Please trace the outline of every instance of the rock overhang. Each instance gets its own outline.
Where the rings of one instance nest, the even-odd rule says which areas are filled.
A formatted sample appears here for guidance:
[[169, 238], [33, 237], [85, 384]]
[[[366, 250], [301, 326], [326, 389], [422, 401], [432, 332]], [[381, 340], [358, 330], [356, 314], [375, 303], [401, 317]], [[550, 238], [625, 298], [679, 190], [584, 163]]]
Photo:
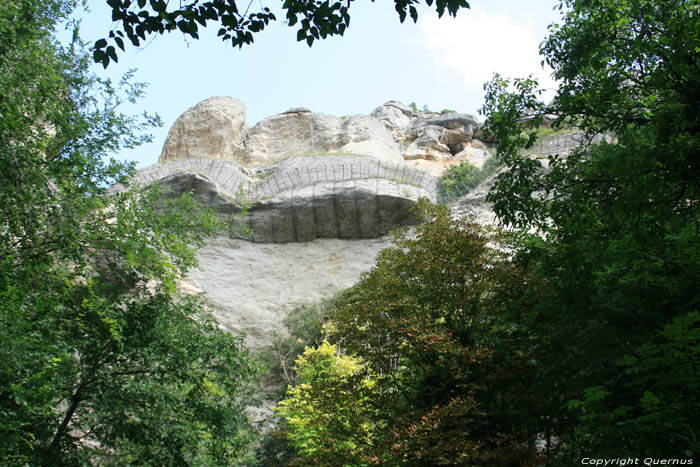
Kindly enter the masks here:
[[[182, 287], [192, 293], [205, 292], [219, 325], [235, 333], [245, 331], [250, 348], [259, 349], [270, 343], [272, 334], [284, 332], [282, 321], [288, 309], [296, 304], [325, 297], [356, 283], [362, 272], [371, 268], [380, 249], [391, 246], [390, 229], [417, 222], [411, 208], [421, 196], [436, 202], [439, 181], [430, 171], [437, 166], [458, 163], [449, 146], [462, 143], [476, 155], [482, 151], [460, 127], [461, 123], [426, 122], [439, 116], [415, 110], [394, 101], [380, 107], [384, 120], [375, 115], [341, 118], [318, 115], [306, 109], [296, 109], [266, 119], [251, 129], [245, 126], [245, 106], [233, 98], [215, 98], [202, 102], [183, 114], [170, 131], [159, 163], [138, 172], [134, 182], [138, 184], [161, 183], [174, 194], [192, 193], [196, 201], [225, 217], [240, 211], [242, 204], [251, 203], [249, 213], [242, 221], [253, 233], [243, 241], [237, 233], [211, 238], [197, 252], [199, 267], [192, 270]], [[250, 153], [250, 147], [262, 148], [265, 142], [267, 152]], [[407, 160], [410, 147], [418, 159]], [[401, 125], [392, 129], [390, 120]], [[427, 166], [415, 167], [416, 161]]]
[[348, 239], [381, 237], [396, 227], [417, 222], [411, 208], [418, 199], [425, 197], [434, 201], [438, 181], [427, 173], [410, 168], [403, 163], [391, 164], [366, 156], [348, 155], [318, 155], [289, 158], [267, 167], [263, 174], [252, 174], [234, 162], [211, 159], [182, 159], [153, 166], [137, 173], [136, 182], [142, 184], [157, 182], [166, 187], [175, 196], [190, 192], [196, 201], [222, 215], [229, 216], [240, 211], [243, 205], [250, 205], [248, 215], [238, 223], [248, 226], [252, 235], [232, 233], [232, 237], [245, 238], [257, 242], [283, 243], [308, 241], [318, 238], [335, 238]]
[[266, 118], [251, 128], [245, 126], [245, 107], [241, 101], [228, 97], [215, 97], [199, 103], [183, 113], [170, 130], [158, 163], [139, 172], [135, 178], [138, 184], [161, 183], [177, 195], [190, 191], [196, 200], [223, 216], [238, 212], [244, 203], [251, 207], [244, 221], [252, 231], [249, 241], [278, 243], [310, 241], [316, 238], [377, 238], [399, 226], [417, 222], [411, 208], [422, 196], [436, 202], [438, 182], [434, 174], [461, 160], [481, 161], [489, 155], [480, 141], [471, 141], [478, 123], [472, 115], [451, 113], [444, 115], [418, 111], [391, 100], [367, 116], [334, 117], [299, 108]]

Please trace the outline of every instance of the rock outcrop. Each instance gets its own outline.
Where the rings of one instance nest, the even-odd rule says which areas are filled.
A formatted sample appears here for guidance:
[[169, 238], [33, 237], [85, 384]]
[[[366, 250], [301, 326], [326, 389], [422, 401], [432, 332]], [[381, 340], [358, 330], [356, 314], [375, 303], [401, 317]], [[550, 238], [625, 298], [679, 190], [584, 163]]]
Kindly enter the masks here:
[[368, 270], [374, 265], [376, 256], [380, 250], [391, 245], [390, 238], [384, 237], [373, 239], [318, 239], [308, 242], [280, 244], [270, 243], [254, 243], [243, 240], [221, 237], [209, 240], [197, 253], [200, 268], [192, 270], [183, 288], [187, 292], [204, 292], [220, 325], [234, 333], [246, 332], [247, 344], [255, 350], [270, 344], [272, 333], [284, 333], [283, 320], [289, 310], [297, 304], [314, 302], [332, 295], [355, 284], [360, 278], [361, 273]]
[[[244, 221], [252, 233], [247, 239], [257, 242], [285, 243], [309, 241], [318, 238], [337, 238], [344, 239], [381, 237], [397, 226], [416, 222], [410, 207], [421, 197], [432, 197], [429, 190], [417, 184], [422, 177], [432, 185], [435, 181], [416, 171], [399, 173], [376, 162], [332, 164], [332, 155], [321, 168], [323, 172], [298, 164], [295, 171], [276, 170], [269, 180], [250, 189], [249, 194], [256, 199]], [[176, 196], [187, 192], [192, 193], [196, 201], [220, 214], [229, 215], [238, 212], [242, 201], [237, 195], [236, 187], [244, 187], [245, 178], [238, 178], [238, 185], [222, 183], [226, 176], [234, 180], [236, 167], [223, 162], [212, 165], [212, 171], [203, 173], [193, 168], [195, 160], [176, 161], [182, 168], [188, 162], [193, 162], [189, 170], [174, 170], [156, 179]], [[404, 176], [403, 180], [377, 177], [376, 172], [383, 174], [384, 170], [394, 178]], [[143, 172], [140, 176], [149, 176], [151, 172]], [[413, 184], [408, 183], [409, 177], [413, 177]], [[237, 238], [241, 234], [231, 234]], [[354, 168], [358, 173], [351, 174]]]
[[[237, 99], [218, 97], [206, 100], [183, 113], [170, 130], [158, 163], [137, 173], [136, 182], [142, 184], [157, 182], [170, 188], [174, 195], [191, 192], [196, 200], [225, 217], [239, 211], [243, 202], [251, 206], [244, 222], [252, 234], [246, 237], [234, 233], [211, 240], [198, 252], [200, 268], [192, 272], [183, 289], [205, 292], [219, 322], [230, 331], [247, 333], [249, 345], [257, 349], [268, 343], [272, 332], [283, 332], [281, 322], [287, 309], [298, 302], [316, 300], [353, 284], [364, 270], [370, 269], [379, 250], [391, 244], [386, 234], [394, 228], [416, 222], [410, 207], [421, 197], [437, 201], [438, 176], [448, 165], [465, 160], [480, 166], [488, 156], [487, 148], [472, 136], [479, 123], [470, 115], [452, 113], [443, 115], [417, 111], [392, 100], [367, 116], [337, 117], [313, 113], [306, 109], [295, 109], [264, 119], [250, 129], [245, 124], [245, 106]], [[479, 212], [487, 210], [480, 199], [475, 199]]]
[[483, 161], [490, 156], [484, 143], [474, 138], [474, 132], [479, 130], [480, 124], [473, 115], [452, 112], [442, 113], [415, 110], [395, 101], [390, 101], [372, 111], [370, 115], [382, 122], [391, 132], [404, 158], [414, 166], [438, 176], [450, 165], [466, 161], [478, 166], [483, 165]]
[[[286, 312], [298, 303], [319, 300], [354, 284], [374, 263], [378, 251], [392, 245], [387, 233], [394, 228], [416, 222], [410, 208], [421, 196], [437, 202], [439, 187], [437, 177], [450, 165], [466, 161], [480, 168], [489, 157], [489, 142], [482, 141], [479, 123], [470, 114], [422, 112], [392, 100], [374, 110], [369, 116], [338, 117], [316, 114], [306, 109], [295, 109], [264, 119], [250, 129], [245, 124], [245, 106], [236, 99], [219, 97], [207, 100], [186, 111], [172, 126], [158, 163], [137, 173], [136, 182], [143, 184], [158, 182], [170, 188], [175, 196], [189, 191], [199, 202], [225, 217], [240, 211], [242, 201], [250, 204], [250, 212], [243, 221], [253, 234], [246, 237], [234, 233], [210, 240], [198, 252], [199, 266], [181, 286], [187, 292], [204, 292], [221, 326], [233, 332], [246, 332], [248, 345], [257, 350], [269, 344], [273, 333], [284, 332], [282, 324]], [[492, 177], [474, 189], [459, 193], [451, 209], [454, 216], [470, 216], [480, 223], [493, 223], [496, 219], [486, 196], [493, 182]], [[556, 153], [564, 154], [581, 144], [585, 135], [572, 131], [543, 140], [532, 151], [534, 157]], [[594, 141], [611, 138], [600, 134]]]
[[474, 116], [467, 114], [419, 111], [395, 101], [390, 101], [371, 112], [369, 116], [338, 117], [314, 113], [307, 109], [297, 108], [264, 119], [251, 128], [245, 127], [245, 106], [239, 101], [229, 97], [214, 97], [200, 103], [184, 112], [171, 128], [159, 159], [161, 163], [181, 159], [208, 159], [227, 160], [251, 167], [262, 167], [290, 157], [331, 154], [347, 154], [362, 155], [393, 164], [409, 161], [409, 165], [439, 176], [450, 165], [464, 161], [480, 165], [488, 155], [487, 147], [473, 135], [480, 134], [480, 125]]
[[248, 131], [245, 143], [247, 151], [246, 163], [258, 165], [265, 164], [296, 155], [314, 155], [334, 153], [361, 154], [386, 162], [395, 164], [402, 161], [401, 154], [390, 132], [375, 119], [363, 116], [356, 116], [343, 119], [332, 116], [313, 113], [304, 109], [300, 109], [269, 117], [261, 121]]
[[390, 132], [374, 118], [363, 116], [340, 118], [333, 116], [313, 113], [307, 109], [299, 108], [266, 118], [250, 129], [245, 126], [245, 106], [239, 101], [229, 97], [215, 97], [206, 100], [187, 110], [179, 117], [169, 132], [158, 162], [167, 162], [179, 159], [211, 159], [230, 160], [244, 165], [263, 166], [289, 157], [301, 155], [318, 155], [336, 153], [359, 154], [394, 164], [403, 160], [399, 148]]
[[319, 238], [375, 238], [385, 235], [395, 227], [416, 222], [411, 207], [421, 196], [436, 201], [437, 180], [427, 173], [410, 168], [401, 163], [391, 165], [369, 157], [327, 154], [311, 157], [292, 157], [260, 169], [251, 170], [230, 161], [182, 159], [153, 166], [139, 172], [135, 181], [146, 184], [156, 181], [169, 188], [176, 197], [188, 191], [200, 203], [223, 215], [230, 215], [239, 211], [243, 202], [250, 203], [249, 213], [245, 220], [252, 233], [248, 239], [257, 242], [281, 243], [307, 241]]
[[171, 128], [164, 145], [159, 162], [166, 162], [182, 158], [203, 159], [240, 160], [246, 154], [242, 139], [245, 132], [245, 123], [246, 113], [244, 104], [236, 99], [228, 97], [215, 97], [206, 100], [189, 109], [178, 118]]

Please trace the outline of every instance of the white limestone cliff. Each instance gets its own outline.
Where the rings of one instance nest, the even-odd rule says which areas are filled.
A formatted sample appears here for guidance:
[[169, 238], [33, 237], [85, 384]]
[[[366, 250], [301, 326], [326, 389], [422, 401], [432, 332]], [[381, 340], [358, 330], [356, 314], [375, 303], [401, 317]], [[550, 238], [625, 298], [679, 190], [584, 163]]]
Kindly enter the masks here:
[[171, 127], [163, 147], [159, 162], [165, 162], [183, 158], [198, 159], [205, 159], [240, 160], [244, 155], [243, 136], [245, 132], [245, 124], [246, 112], [244, 104], [239, 100], [229, 97], [213, 97], [198, 104], [184, 112]]
[[[245, 105], [231, 97], [216, 97], [204, 101], [185, 111], [170, 130], [158, 163], [137, 173], [136, 184], [161, 183], [176, 195], [190, 191], [198, 202], [225, 217], [239, 211], [242, 200], [252, 205], [244, 222], [253, 233], [246, 238], [234, 233], [210, 240], [198, 251], [199, 265], [182, 286], [185, 291], [205, 293], [219, 323], [231, 332], [245, 332], [250, 346], [256, 350], [268, 344], [273, 333], [282, 331], [282, 320], [287, 310], [299, 303], [321, 299], [354, 284], [374, 263], [377, 252], [391, 244], [387, 233], [396, 227], [416, 222], [410, 208], [421, 196], [437, 201], [438, 175], [451, 165], [466, 160], [480, 167], [489, 155], [485, 145], [473, 137], [479, 125], [475, 118], [467, 114], [419, 112], [392, 100], [366, 116], [338, 117], [313, 113], [306, 109], [295, 109], [267, 118], [248, 129], [245, 123]], [[461, 214], [476, 214], [480, 220], [489, 221], [493, 218], [481, 192], [471, 201], [455, 206]]]

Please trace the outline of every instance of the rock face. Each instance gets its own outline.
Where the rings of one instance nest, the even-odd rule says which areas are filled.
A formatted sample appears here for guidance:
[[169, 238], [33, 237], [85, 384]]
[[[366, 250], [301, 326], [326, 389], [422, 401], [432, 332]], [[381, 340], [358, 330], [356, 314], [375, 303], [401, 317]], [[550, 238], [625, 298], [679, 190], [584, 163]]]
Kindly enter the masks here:
[[200, 268], [192, 271], [184, 287], [188, 292], [204, 292], [218, 322], [233, 333], [246, 332], [247, 344], [255, 350], [270, 344], [272, 332], [283, 332], [282, 320], [290, 309], [297, 304], [312, 302], [331, 295], [355, 284], [359, 279], [361, 273], [368, 270], [374, 265], [377, 253], [382, 249], [391, 245], [390, 238], [344, 240], [336, 239], [319, 239], [308, 242], [283, 244], [265, 243], [254, 243], [243, 240], [221, 237], [210, 240], [198, 253]]
[[180, 159], [217, 159], [234, 161], [244, 165], [261, 166], [292, 156], [336, 153], [359, 154], [369, 156], [385, 162], [397, 163], [403, 160], [397, 144], [389, 131], [373, 117], [355, 116], [342, 119], [337, 117], [313, 113], [305, 108], [293, 109], [278, 115], [266, 118], [250, 129], [245, 128], [245, 107], [239, 100], [226, 97], [215, 97], [206, 100], [187, 110], [176, 121], [169, 133], [159, 159], [160, 163]]
[[171, 128], [159, 159], [161, 163], [181, 159], [205, 159], [230, 160], [247, 167], [262, 167], [290, 157], [331, 154], [362, 155], [393, 164], [409, 161], [409, 165], [439, 176], [450, 165], [464, 161], [480, 165], [489, 155], [486, 146], [474, 136], [481, 134], [480, 125], [474, 116], [467, 114], [419, 111], [395, 101], [390, 101], [372, 111], [369, 116], [338, 117], [314, 113], [307, 109], [299, 108], [266, 118], [251, 128], [245, 127], [245, 106], [239, 101], [229, 97], [214, 97], [200, 103], [184, 112]]
[[419, 111], [395, 101], [390, 101], [372, 111], [370, 115], [382, 122], [391, 132], [405, 160], [410, 161], [412, 165], [427, 171], [436, 176], [440, 176], [448, 166], [465, 161], [483, 166], [483, 161], [490, 156], [485, 145], [481, 141], [474, 139], [474, 133], [479, 130], [480, 125], [474, 116], [468, 114], [450, 113], [443, 114], [427, 111]]
[[357, 239], [382, 237], [397, 226], [411, 224], [416, 220], [411, 210], [413, 204], [422, 196], [435, 201], [438, 180], [424, 172], [408, 168], [405, 164], [390, 165], [370, 157], [325, 155], [321, 156], [289, 158], [258, 171], [249, 171], [230, 161], [182, 159], [153, 166], [143, 170], [137, 175], [136, 182], [147, 183], [156, 181], [169, 188], [176, 197], [189, 191], [199, 203], [225, 216], [238, 212], [244, 200], [252, 205], [245, 221], [253, 234], [247, 239], [257, 242], [283, 243], [309, 241], [319, 238]]
[[[294, 109], [262, 120], [251, 129], [245, 126], [245, 106], [235, 98], [215, 97], [190, 108], [172, 125], [158, 163], [139, 172], [135, 178], [139, 184], [159, 183], [171, 189], [173, 195], [191, 192], [197, 201], [225, 217], [240, 211], [243, 202], [251, 207], [243, 221], [252, 233], [244, 238], [236, 232], [211, 240], [198, 251], [199, 269], [193, 271], [182, 288], [194, 292], [205, 292], [221, 325], [233, 332], [246, 332], [249, 346], [257, 349], [269, 343], [273, 332], [282, 332], [282, 317], [295, 303], [319, 299], [354, 284], [363, 272], [371, 267], [379, 250], [391, 244], [386, 234], [397, 226], [410, 225], [416, 221], [410, 207], [422, 196], [436, 202], [439, 186], [436, 177], [451, 164], [466, 160], [480, 166], [488, 156], [487, 148], [472, 136], [479, 125], [473, 117], [465, 114], [420, 112], [392, 100], [367, 116], [337, 117], [312, 113], [306, 109]], [[459, 211], [489, 217], [488, 208], [481, 193], [472, 200], [459, 205]]]
[[465, 196], [458, 200], [451, 209], [452, 215], [456, 217], [469, 217], [479, 224], [485, 225], [489, 224], [494, 225], [498, 222], [492, 207], [491, 203], [486, 201], [486, 197], [494, 183], [497, 174], [494, 175]]
[[245, 129], [246, 112], [243, 103], [236, 99], [228, 97], [213, 97], [202, 102], [184, 112], [176, 121], [169, 132], [158, 162], [165, 162], [177, 159], [208, 159], [239, 160], [245, 154], [242, 139]]
[[362, 154], [382, 161], [394, 163], [403, 162], [398, 146], [387, 129], [373, 118], [359, 116], [342, 119], [332, 116], [312, 113], [303, 109], [266, 118], [249, 130], [246, 141], [247, 155], [246, 163], [258, 165], [264, 164], [295, 155], [314, 155], [334, 153]]
[[[420, 186], [402, 185], [387, 179], [375, 178], [366, 178], [341, 181], [322, 182], [292, 187], [254, 203], [243, 222], [252, 231], [249, 237], [231, 233], [232, 237], [243, 238], [261, 243], [278, 243], [305, 242], [320, 238], [358, 239], [363, 238], [376, 238], [385, 235], [397, 226], [415, 223], [416, 219], [411, 210], [412, 205], [421, 197], [429, 197], [430, 193]], [[196, 201], [222, 215], [230, 215], [240, 211], [240, 200], [231, 192], [212, 178], [204, 174], [184, 171], [176, 172], [159, 179], [160, 183], [169, 188], [174, 196], [192, 192]]]
[[411, 107], [406, 106], [399, 102], [395, 101], [388, 101], [388, 102], [372, 111], [370, 115], [376, 118], [388, 128], [397, 136], [399, 136], [399, 132], [409, 127], [414, 119], [418, 117], [418, 112], [413, 110]]
[[308, 241], [318, 238], [356, 239], [363, 238], [375, 238], [385, 235], [396, 226], [416, 223], [416, 219], [411, 210], [412, 205], [423, 193], [415, 188], [405, 188], [409, 191], [401, 196], [396, 195], [397, 186], [386, 180], [374, 179], [312, 185], [298, 189], [288, 194], [279, 195], [256, 205], [247, 218], [247, 222], [253, 233], [253, 241], [283, 243]]

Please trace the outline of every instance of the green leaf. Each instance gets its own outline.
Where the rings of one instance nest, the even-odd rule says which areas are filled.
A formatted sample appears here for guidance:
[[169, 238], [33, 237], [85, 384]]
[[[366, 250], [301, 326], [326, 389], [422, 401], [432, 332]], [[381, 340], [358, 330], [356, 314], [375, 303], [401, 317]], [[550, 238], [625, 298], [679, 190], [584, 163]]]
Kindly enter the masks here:
[[115, 48], [112, 46], [108, 46], [105, 51], [106, 55], [112, 60], [116, 62], [118, 61]]

